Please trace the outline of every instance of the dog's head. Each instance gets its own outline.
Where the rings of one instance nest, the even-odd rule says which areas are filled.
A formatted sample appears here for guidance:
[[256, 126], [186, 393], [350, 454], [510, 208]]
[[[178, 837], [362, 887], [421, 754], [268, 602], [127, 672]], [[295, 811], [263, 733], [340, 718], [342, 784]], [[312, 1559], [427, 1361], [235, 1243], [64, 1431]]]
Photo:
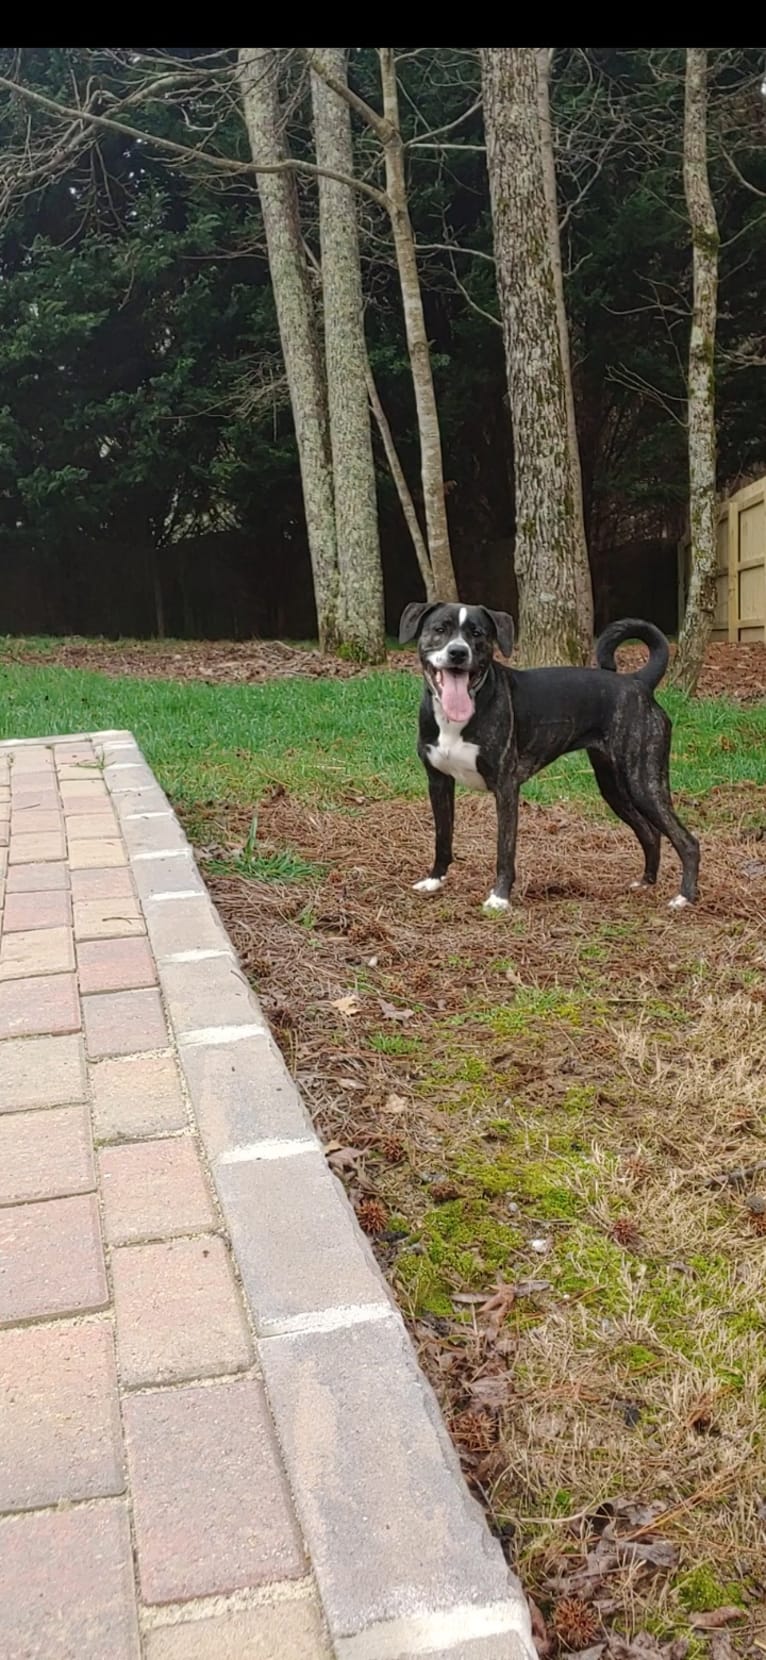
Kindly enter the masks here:
[[410, 604], [405, 608], [400, 622], [399, 639], [402, 644], [417, 637], [420, 659], [426, 681], [433, 695], [441, 704], [447, 720], [465, 725], [473, 713], [476, 694], [490, 667], [496, 644], [506, 658], [513, 650], [514, 628], [510, 615], [483, 607], [427, 602]]

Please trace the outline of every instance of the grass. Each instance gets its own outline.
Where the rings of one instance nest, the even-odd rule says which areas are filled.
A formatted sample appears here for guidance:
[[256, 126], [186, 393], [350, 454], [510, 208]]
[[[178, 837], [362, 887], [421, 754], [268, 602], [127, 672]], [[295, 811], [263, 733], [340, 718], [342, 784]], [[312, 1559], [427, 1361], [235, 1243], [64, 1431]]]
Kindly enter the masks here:
[[[589, 1519], [600, 1504], [621, 1497], [661, 1505], [670, 1517], [660, 1532], [679, 1552], [675, 1568], [653, 1577], [615, 1568], [608, 1574], [609, 1624], [667, 1639], [689, 1635], [689, 1615], [758, 1598], [761, 1513], [766, 1490], [766, 1241], [748, 1202], [766, 1187], [766, 1045], [762, 885], [742, 886], [748, 826], [764, 825], [766, 706], [666, 699], [675, 721], [673, 781], [691, 825], [704, 828], [703, 904], [676, 920], [658, 899], [625, 895], [637, 858], [624, 832], [602, 813], [586, 758], [575, 754], [533, 781], [522, 818], [523, 899], [499, 926], [479, 914], [492, 850], [492, 803], [474, 797], [459, 804], [459, 862], [447, 890], [425, 911], [408, 886], [429, 839], [422, 773], [413, 750], [418, 681], [407, 673], [227, 686], [118, 679], [76, 669], [22, 665], [0, 656], [0, 735], [29, 736], [108, 726], [132, 728], [192, 835], [221, 910], [301, 1082], [324, 1142], [354, 1148], [365, 1178], [347, 1177], [353, 1202], [373, 1191], [389, 1220], [377, 1247], [460, 1447], [467, 1473], [501, 1534], [511, 1533], [522, 1577], [547, 1616], [554, 1611], [562, 1576], [593, 1542]], [[499, 1286], [510, 1293], [498, 1318], [485, 1312]], [[497, 1405], [472, 1392], [496, 1385]]]
[[[131, 728], [165, 788], [181, 804], [222, 800], [245, 806], [258, 800], [264, 789], [279, 783], [292, 792], [325, 804], [422, 796], [424, 778], [413, 749], [419, 692], [418, 678], [406, 672], [372, 674], [350, 680], [286, 679], [252, 687], [116, 678], [82, 670], [20, 664], [0, 654], [0, 737], [23, 737], [107, 727]], [[714, 790], [720, 796], [735, 786], [766, 784], [766, 706], [741, 707], [722, 701], [686, 701], [669, 695], [664, 700], [674, 719], [673, 784], [680, 797], [694, 799]], [[526, 797], [544, 804], [570, 798], [592, 803], [598, 799], [587, 758], [579, 753], [561, 760], [526, 787]]]

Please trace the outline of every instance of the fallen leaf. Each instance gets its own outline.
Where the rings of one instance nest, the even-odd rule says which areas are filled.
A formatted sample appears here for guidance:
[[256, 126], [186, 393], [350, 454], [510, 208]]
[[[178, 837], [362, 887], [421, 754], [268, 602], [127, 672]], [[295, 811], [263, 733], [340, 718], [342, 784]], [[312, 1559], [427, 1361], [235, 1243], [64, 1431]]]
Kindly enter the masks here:
[[394, 1114], [400, 1114], [406, 1111], [408, 1104], [406, 1099], [395, 1093], [391, 1093], [386, 1098], [384, 1105], [384, 1111]]
[[348, 994], [331, 1001], [331, 1006], [344, 1016], [351, 1016], [359, 1012], [360, 1005], [358, 997], [354, 994]]
[[473, 1379], [467, 1387], [474, 1405], [493, 1410], [499, 1410], [507, 1405], [511, 1394], [512, 1381], [509, 1372], [487, 1374]]
[[516, 1287], [512, 1284], [499, 1284], [493, 1295], [488, 1298], [480, 1308], [479, 1313], [483, 1323], [485, 1336], [490, 1343], [499, 1335], [501, 1327], [516, 1299]]
[[553, 1638], [549, 1635], [544, 1617], [532, 1598], [528, 1596], [527, 1600], [529, 1608], [533, 1641], [540, 1660], [546, 1660], [553, 1650]]
[[733, 1653], [730, 1633], [725, 1630], [718, 1630], [711, 1633], [710, 1646], [710, 1654], [711, 1660], [731, 1660]]
[[391, 1020], [405, 1022], [414, 1017], [414, 1011], [411, 1009], [401, 1009], [394, 1005], [379, 998], [379, 1006], [385, 1018]]
[[690, 1616], [689, 1623], [694, 1629], [705, 1630], [717, 1630], [745, 1617], [746, 1611], [741, 1606], [725, 1605], [712, 1610], [695, 1613]]

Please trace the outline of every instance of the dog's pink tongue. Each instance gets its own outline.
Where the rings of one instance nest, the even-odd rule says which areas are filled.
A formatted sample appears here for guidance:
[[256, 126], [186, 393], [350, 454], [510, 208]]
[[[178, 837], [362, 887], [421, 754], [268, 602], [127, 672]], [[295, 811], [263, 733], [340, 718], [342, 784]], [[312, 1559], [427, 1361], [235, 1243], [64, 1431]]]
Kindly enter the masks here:
[[468, 689], [469, 676], [467, 672], [454, 672], [446, 669], [442, 671], [441, 694], [442, 705], [447, 719], [452, 722], [464, 724], [468, 721], [473, 713], [473, 706]]

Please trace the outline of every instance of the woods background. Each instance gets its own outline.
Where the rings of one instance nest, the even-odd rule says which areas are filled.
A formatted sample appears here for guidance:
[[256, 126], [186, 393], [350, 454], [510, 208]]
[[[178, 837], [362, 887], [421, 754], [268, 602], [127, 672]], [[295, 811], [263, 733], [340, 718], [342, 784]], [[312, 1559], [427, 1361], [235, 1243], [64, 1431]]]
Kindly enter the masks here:
[[[419, 348], [401, 279], [409, 214], [442, 455], [448, 541], [460, 595], [514, 610], [520, 411], [512, 421], [500, 306], [512, 303], [496, 278], [485, 125], [490, 93], [501, 135], [522, 143], [517, 65], [487, 62], [493, 53], [547, 54], [557, 215], [587, 542], [598, 626], [618, 614], [646, 614], [670, 631], [677, 620], [676, 548], [690, 511], [687, 399], [694, 240], [684, 190], [685, 49], [352, 49], [347, 70], [356, 105], [324, 102], [347, 49], [4, 48], [0, 100], [0, 631], [198, 636], [315, 635], [317, 627], [296, 434], [269, 264], [269, 188], [280, 226], [292, 214], [310, 306], [321, 318], [328, 270], [352, 272], [357, 239], [364, 336], [352, 378], [333, 358], [325, 308], [324, 349], [333, 443], [368, 353], [372, 400], [373, 493], [355, 476], [345, 505], [334, 492], [338, 560], [363, 558], [380, 545], [387, 628], [424, 585], [385, 443], [387, 427], [423, 537], [438, 555], [438, 503], [429, 502], [414, 366]], [[717, 224], [719, 292], [714, 366], [719, 490], [766, 472], [764, 293], [766, 250], [766, 109], [763, 49], [707, 48], [707, 161]], [[268, 144], [294, 169], [253, 174]], [[357, 508], [368, 526], [365, 549], [350, 546]], [[272, 123], [253, 105], [268, 85]], [[326, 230], [353, 228], [343, 250]]]

